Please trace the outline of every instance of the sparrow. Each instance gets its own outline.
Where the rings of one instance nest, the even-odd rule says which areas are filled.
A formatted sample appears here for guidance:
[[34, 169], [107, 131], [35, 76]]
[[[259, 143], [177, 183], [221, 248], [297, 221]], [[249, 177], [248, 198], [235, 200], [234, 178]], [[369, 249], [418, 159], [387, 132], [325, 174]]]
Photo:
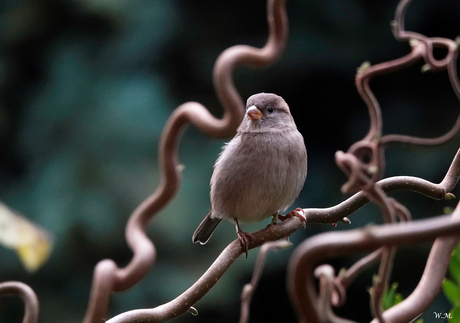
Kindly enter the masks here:
[[299, 194], [304, 184], [307, 173], [307, 154], [303, 137], [297, 128], [288, 105], [282, 97], [271, 93], [260, 93], [249, 96], [246, 106], [246, 112], [234, 138], [229, 142], [225, 144], [215, 164], [210, 183], [210, 191], [211, 209], [194, 233], [192, 239], [194, 243], [206, 244], [219, 223], [224, 219], [234, 222], [237, 234], [243, 248], [247, 254], [249, 241], [253, 236], [240, 230], [239, 222], [251, 222], [262, 221], [271, 216], [273, 217], [272, 223], [276, 223], [280, 212], [284, 212], [294, 201]]

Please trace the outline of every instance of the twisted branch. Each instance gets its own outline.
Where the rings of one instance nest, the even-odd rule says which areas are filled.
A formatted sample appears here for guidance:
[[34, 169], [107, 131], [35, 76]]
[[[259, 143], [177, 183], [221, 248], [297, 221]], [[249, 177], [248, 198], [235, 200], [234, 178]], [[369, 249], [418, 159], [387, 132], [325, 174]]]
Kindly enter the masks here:
[[0, 294], [3, 295], [11, 294], [20, 296], [24, 302], [24, 315], [22, 323], [37, 323], [39, 314], [39, 305], [37, 297], [33, 290], [27, 285], [21, 282], [13, 281], [8, 282], [0, 283]]
[[316, 268], [314, 274], [317, 279], [319, 279], [320, 289], [320, 293], [317, 304], [319, 309], [319, 313], [322, 318], [321, 321], [337, 323], [355, 323], [355, 322], [345, 319], [336, 316], [332, 309], [331, 305], [331, 299], [334, 299], [334, 294], [341, 286], [338, 284], [335, 276], [333, 267], [325, 264], [326, 265], [321, 265]]
[[[385, 321], [399, 323], [409, 322], [428, 309], [438, 294], [442, 286], [442, 282], [450, 262], [451, 254], [459, 240], [459, 236], [446, 236], [437, 238], [433, 244], [431, 251], [426, 264], [424, 272], [416, 288], [405, 300], [389, 309], [382, 314]], [[452, 221], [455, 217], [457, 221], [460, 217], [460, 206], [458, 206], [452, 217]], [[377, 323], [375, 320], [371, 323]]]
[[[368, 196], [380, 207], [386, 223], [396, 222], [396, 215], [400, 214], [402, 219], [410, 219], [410, 214], [408, 210], [396, 201], [388, 198], [384, 192], [375, 183], [382, 178], [385, 166], [384, 149], [385, 145], [395, 142], [429, 146], [440, 145], [453, 138], [460, 130], [460, 114], [452, 129], [442, 136], [435, 138], [423, 138], [401, 135], [390, 135], [382, 136], [382, 119], [380, 106], [369, 86], [370, 80], [374, 77], [385, 73], [389, 73], [412, 64], [423, 58], [426, 64], [423, 69], [436, 71], [447, 69], [452, 88], [460, 101], [460, 85], [456, 69], [456, 61], [458, 54], [456, 42], [442, 38], [431, 38], [412, 32], [405, 32], [404, 27], [404, 19], [410, 0], [402, 0], [399, 4], [392, 24], [395, 38], [399, 40], [409, 40], [413, 51], [404, 57], [372, 66], [367, 62], [360, 67], [356, 76], [356, 86], [361, 97], [368, 107], [370, 118], [370, 129], [364, 139], [352, 145], [347, 153], [337, 152], [335, 158], [337, 164], [350, 179], [342, 187], [342, 191], [350, 193], [361, 191]], [[396, 249], [392, 247], [384, 247], [379, 257], [381, 261], [378, 276], [370, 290], [372, 315], [381, 323], [385, 322], [380, 304], [383, 293], [387, 285], [393, 264], [393, 260]], [[442, 47], [447, 49], [448, 53], [443, 60], [435, 60], [432, 52], [434, 47]], [[377, 259], [375, 255], [367, 261], [373, 261]]]
[[256, 289], [261, 276], [264, 265], [267, 252], [272, 249], [278, 249], [290, 247], [292, 244], [287, 240], [277, 240], [279, 241], [270, 242], [263, 244], [260, 250], [255, 266], [254, 270], [253, 275], [250, 282], [244, 286], [241, 295], [241, 310], [240, 323], [244, 323], [248, 322], [250, 313], [249, 309], [253, 294]]
[[[440, 236], [458, 235], [454, 237], [443, 238], [451, 243], [457, 241], [460, 228], [460, 205], [451, 216], [442, 216], [432, 219], [415, 221], [402, 225], [392, 223], [379, 226], [347, 231], [325, 233], [313, 237], [303, 242], [295, 251], [290, 262], [288, 272], [288, 284], [291, 300], [295, 308], [300, 322], [317, 323], [322, 322], [317, 302], [319, 298], [315, 289], [314, 274], [315, 267], [326, 257], [343, 256], [353, 253], [373, 251], [383, 246], [394, 246], [411, 245], [433, 240]], [[418, 302], [425, 296], [429, 289], [433, 289], [434, 283], [441, 281], [445, 274], [445, 268], [436, 267], [425, 271], [424, 278], [419, 285], [418, 297], [413, 295], [411, 303], [405, 302], [406, 307], [415, 306], [414, 297]], [[418, 315], [425, 302], [420, 306], [415, 307], [418, 313], [409, 319], [399, 319], [404, 311], [398, 310], [384, 312], [384, 318], [392, 322], [407, 322]], [[433, 267], [435, 259], [440, 261], [440, 255], [436, 254], [440, 248], [433, 248], [426, 268]], [[428, 305], [433, 301], [429, 298]], [[435, 289], [439, 290], [439, 283]], [[431, 281], [427, 282], [427, 276]], [[392, 319], [398, 316], [398, 320]]]
[[[455, 41], [448, 39], [436, 37], [430, 38], [414, 32], [405, 31], [404, 24], [405, 14], [409, 5], [412, 0], [402, 0], [398, 5], [395, 15], [395, 19], [392, 23], [393, 29], [393, 33], [396, 39], [401, 40], [409, 40], [413, 44], [422, 44], [425, 48], [423, 54], [423, 58], [426, 64], [422, 70], [438, 71], [447, 69], [452, 88], [456, 96], [460, 101], [460, 84], [457, 72], [456, 64], [458, 56], [458, 45]], [[437, 138], [419, 138], [402, 135], [387, 135], [381, 138], [381, 144], [383, 145], [396, 142], [407, 143], [414, 145], [422, 145], [429, 146], [440, 145], [450, 140], [456, 136], [460, 130], [460, 114], [453, 127], [445, 134]], [[433, 48], [446, 48], [447, 54], [443, 59], [439, 60], [435, 59], [433, 53]]]
[[[460, 148], [456, 154], [443, 180], [438, 184], [432, 183], [426, 180], [417, 177], [407, 176], [396, 176], [380, 180], [375, 184], [386, 192], [401, 190], [403, 189], [419, 193], [434, 199], [438, 199], [451, 198], [451, 192], [457, 183], [460, 177]], [[369, 199], [364, 192], [359, 192], [337, 205], [329, 208], [309, 208], [304, 210], [308, 223], [333, 223], [337, 222], [356, 211], [369, 202]]]

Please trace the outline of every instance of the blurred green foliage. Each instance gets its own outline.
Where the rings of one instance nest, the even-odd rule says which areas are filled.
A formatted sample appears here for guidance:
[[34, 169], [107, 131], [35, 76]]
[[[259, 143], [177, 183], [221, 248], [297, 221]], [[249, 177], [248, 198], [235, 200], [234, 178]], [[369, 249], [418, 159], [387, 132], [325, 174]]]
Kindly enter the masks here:
[[398, 283], [392, 283], [390, 287], [386, 289], [382, 297], [382, 308], [384, 311], [390, 308], [399, 303], [403, 300], [403, 296], [399, 293], [396, 292], [398, 285]]
[[460, 322], [460, 244], [458, 244], [452, 253], [449, 265], [449, 271], [451, 279], [445, 278], [443, 282], [443, 289], [444, 293], [452, 305], [452, 307], [449, 312], [449, 323], [456, 323]]
[[[212, 87], [212, 69], [215, 59], [226, 47], [241, 43], [262, 47], [266, 39], [265, 1], [105, 0], [3, 0], [0, 9], [0, 199], [55, 235], [55, 248], [48, 263], [34, 275], [27, 274], [12, 251], [0, 248], [0, 281], [19, 280], [28, 284], [37, 292], [41, 306], [40, 322], [80, 322], [84, 314], [94, 267], [102, 258], [113, 258], [121, 267], [128, 263], [132, 254], [124, 241], [124, 227], [131, 211], [156, 188], [160, 176], [156, 162], [159, 137], [169, 114], [182, 102], [194, 100], [204, 104], [218, 117], [222, 112]], [[309, 155], [309, 173], [305, 187], [294, 206], [326, 207], [344, 200], [339, 188], [346, 178], [334, 164], [334, 151], [345, 150], [367, 132], [368, 118], [365, 106], [356, 93], [353, 79], [357, 67], [367, 59], [373, 64], [405, 55], [409, 47], [394, 40], [389, 27], [398, 1], [347, 0], [287, 1], [291, 32], [287, 49], [279, 62], [266, 69], [238, 68], [233, 76], [243, 98], [261, 91], [277, 93], [285, 98], [305, 139]], [[185, 132], [180, 145], [180, 158], [185, 167], [183, 183], [176, 198], [150, 222], [147, 231], [158, 249], [156, 264], [142, 282], [126, 292], [113, 295], [110, 316], [135, 308], [152, 307], [171, 300], [194, 283], [227, 244], [236, 237], [232, 225], [222, 224], [206, 247], [192, 244], [191, 235], [209, 208], [209, 182], [214, 162], [224, 141], [207, 138], [190, 126]], [[372, 86], [382, 105], [385, 131], [430, 137], [442, 134], [451, 126], [459, 110], [445, 73], [420, 75], [420, 65], [374, 80]], [[240, 258], [205, 298], [196, 305], [200, 315], [196, 318], [186, 314], [175, 322], [235, 322], [239, 315], [239, 297], [242, 286], [249, 281], [255, 257], [254, 250], [246, 261]], [[295, 321], [285, 290], [285, 268], [292, 249], [275, 254], [268, 262], [252, 304], [251, 322], [265, 322], [267, 313], [272, 321]], [[414, 175], [438, 182], [442, 179], [458, 146], [458, 139], [444, 147], [427, 149], [390, 148], [387, 153], [387, 175]], [[428, 35], [455, 38], [460, 29], [460, 2], [447, 0], [437, 2], [419, 0], [411, 5], [407, 19], [409, 28]], [[429, 246], [420, 246], [398, 253], [393, 279], [405, 294], [416, 286]], [[362, 281], [350, 287], [348, 304], [339, 313], [359, 321], [369, 321], [369, 313], [361, 310], [368, 300], [365, 288], [371, 277], [363, 275]], [[417, 218], [440, 214], [443, 207], [455, 205], [456, 201], [436, 202], [408, 192], [397, 196]], [[0, 303], [0, 321], [8, 323], [22, 320], [22, 303], [16, 298], [1, 298]], [[377, 208], [370, 205], [353, 215], [351, 228], [382, 221]], [[294, 244], [320, 231], [349, 229], [339, 225], [337, 229], [327, 226], [309, 226], [291, 237]], [[332, 261], [335, 267], [349, 266], [354, 259]], [[279, 307], [275, 313], [265, 308], [274, 298]], [[247, 231], [259, 229], [266, 224], [245, 225]]]
[[[399, 293], [396, 292], [398, 285], [398, 283], [392, 283], [390, 287], [386, 289], [382, 297], [382, 301], [381, 303], [383, 311], [384, 311], [398, 304], [404, 300], [403, 296]], [[413, 323], [423, 323], [423, 319], [418, 319]]]

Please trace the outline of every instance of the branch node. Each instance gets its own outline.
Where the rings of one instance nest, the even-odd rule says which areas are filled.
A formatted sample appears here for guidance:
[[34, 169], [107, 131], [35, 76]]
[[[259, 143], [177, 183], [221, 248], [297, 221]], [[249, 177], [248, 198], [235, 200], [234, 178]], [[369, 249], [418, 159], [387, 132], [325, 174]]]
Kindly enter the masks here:
[[373, 175], [377, 173], [378, 171], [378, 167], [375, 165], [371, 165], [373, 166], [369, 166], [367, 170], [368, 174]]
[[243, 300], [247, 299], [248, 295], [250, 295], [250, 292], [251, 294], [253, 290], [253, 286], [249, 283], [244, 285], [241, 295], [241, 299]]
[[343, 278], [347, 276], [347, 269], [344, 267], [340, 269], [338, 273], [337, 278], [341, 280]]
[[397, 30], [399, 26], [398, 27], [398, 22], [396, 20], [392, 20], [391, 22], [390, 20], [390, 27], [393, 33], [395, 33]]
[[276, 244], [276, 248], [282, 249], [286, 249], [291, 247], [293, 245], [290, 241], [286, 239], [287, 240], [282, 239], [284, 240], [277, 241]]
[[457, 48], [460, 46], [460, 36], [457, 36], [454, 40], [455, 43]]
[[194, 316], [197, 316], [198, 314], [198, 312], [196, 308], [192, 306], [186, 311], [188, 312]]
[[372, 289], [375, 291], [376, 286], [381, 282], [381, 277], [380, 279], [379, 275], [373, 275], [372, 279], [373, 285]]
[[374, 287], [369, 287], [367, 290], [367, 291], [372, 298], [373, 296], [375, 292], [375, 291]]
[[445, 200], [452, 200], [456, 198], [456, 196], [452, 193], [448, 192], [450, 193], [446, 193], [444, 197]]
[[371, 65], [372, 64], [368, 61], [363, 62], [357, 69], [357, 72], [360, 73], [364, 73]]
[[409, 45], [412, 47], [414, 47], [418, 45], [419, 43], [420, 45], [420, 41], [416, 39], [410, 39], [409, 41]]
[[183, 172], [185, 169], [185, 165], [183, 164], [178, 164], [176, 167], [176, 171], [179, 173], [183, 173]]
[[431, 70], [431, 66], [428, 64], [424, 64], [421, 68], [421, 72], [423, 73], [427, 72]]

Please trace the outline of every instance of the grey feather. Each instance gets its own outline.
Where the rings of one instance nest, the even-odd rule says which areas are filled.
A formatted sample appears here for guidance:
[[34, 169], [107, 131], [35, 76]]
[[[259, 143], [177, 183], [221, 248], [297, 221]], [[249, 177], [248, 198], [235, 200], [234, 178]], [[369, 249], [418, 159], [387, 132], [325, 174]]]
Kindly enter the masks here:
[[208, 214], [200, 224], [193, 234], [192, 239], [193, 243], [197, 243], [198, 242], [203, 245], [206, 244], [218, 225], [222, 220], [222, 219], [211, 218], [211, 212], [208, 213]]

